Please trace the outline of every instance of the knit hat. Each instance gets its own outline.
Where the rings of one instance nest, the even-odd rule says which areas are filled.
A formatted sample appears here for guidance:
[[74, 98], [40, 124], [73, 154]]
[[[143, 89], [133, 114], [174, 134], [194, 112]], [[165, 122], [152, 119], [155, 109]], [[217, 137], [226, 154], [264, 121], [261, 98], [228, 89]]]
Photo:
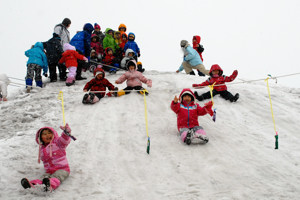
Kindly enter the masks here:
[[99, 26], [96, 22], [94, 25], [94, 29], [100, 29], [101, 30], [100, 24]]
[[98, 68], [98, 66], [94, 71], [94, 77], [97, 77], [97, 75], [102, 74], [103, 74], [103, 78], [105, 75], [104, 70], [102, 68]]
[[65, 51], [70, 50], [76, 50], [76, 48], [68, 43], [65, 43], [63, 47], [64, 52]]
[[62, 22], [63, 25], [66, 26], [70, 25], [71, 24], [71, 20], [69, 18], [65, 18]]
[[181, 40], [180, 45], [180, 46], [185, 48], [189, 45], [187, 40]]

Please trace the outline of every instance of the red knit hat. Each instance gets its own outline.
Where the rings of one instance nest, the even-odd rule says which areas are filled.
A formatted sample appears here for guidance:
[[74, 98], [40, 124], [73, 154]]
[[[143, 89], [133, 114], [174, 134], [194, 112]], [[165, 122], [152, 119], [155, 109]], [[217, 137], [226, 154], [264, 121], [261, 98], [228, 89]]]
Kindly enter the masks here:
[[94, 29], [100, 29], [101, 30], [100, 24], [99, 26], [96, 22], [94, 25]]

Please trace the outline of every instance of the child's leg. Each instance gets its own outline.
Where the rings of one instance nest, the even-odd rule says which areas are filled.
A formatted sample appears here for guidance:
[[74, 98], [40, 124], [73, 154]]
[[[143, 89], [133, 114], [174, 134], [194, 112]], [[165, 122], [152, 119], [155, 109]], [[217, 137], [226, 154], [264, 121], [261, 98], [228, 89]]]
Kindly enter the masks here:
[[[211, 97], [210, 91], [207, 92], [202, 94], [199, 96], [197, 91], [194, 92], [194, 93], [197, 100], [200, 101], [204, 100], [205, 99], [210, 99]], [[214, 89], [212, 93], [213, 95], [214, 97], [217, 93]]]
[[194, 67], [193, 68], [198, 70], [204, 74], [208, 76], [209, 76], [209, 70], [206, 70], [204, 65], [202, 64], [200, 64]]
[[26, 83], [26, 88], [30, 86], [32, 86], [32, 82], [34, 77], [34, 64], [28, 64], [27, 67], [27, 74], [25, 79]]
[[186, 74], [190, 74], [193, 70], [192, 71], [192, 66], [187, 62], [184, 61], [182, 64], [183, 67], [186, 73]]
[[189, 130], [188, 128], [182, 128], [178, 131], [180, 132], [181, 139], [184, 143], [185, 142], [187, 135], [187, 134]]
[[41, 89], [43, 85], [42, 81], [41, 70], [42, 72], [42, 67], [38, 65], [35, 65], [34, 72], [35, 70], [35, 77], [36, 85], [37, 87], [41, 87]]
[[68, 76], [66, 82], [67, 85], [69, 86], [75, 83], [75, 79], [76, 73], [77, 68], [75, 67], [69, 67], [68, 69], [69, 71]]
[[201, 126], [195, 126], [197, 127], [193, 127], [194, 133], [195, 133], [195, 137], [200, 138], [200, 139], [206, 141], [207, 143], [209, 139], [208, 138], [205, 131], [204, 130]]
[[63, 64], [58, 64], [59, 74], [60, 79], [61, 81], [65, 81], [66, 79], [66, 66]]
[[51, 174], [49, 179], [50, 181], [50, 185], [53, 190], [54, 190], [59, 187], [60, 184], [67, 178], [68, 178], [69, 174], [70, 173], [64, 170], [57, 170], [55, 173]]
[[51, 64], [50, 66], [49, 64], [50, 81], [53, 82], [57, 81], [56, 66], [56, 64]]
[[235, 99], [235, 98], [229, 91], [225, 90], [220, 92], [221, 97], [222, 97], [227, 100], [230, 100], [232, 103]]

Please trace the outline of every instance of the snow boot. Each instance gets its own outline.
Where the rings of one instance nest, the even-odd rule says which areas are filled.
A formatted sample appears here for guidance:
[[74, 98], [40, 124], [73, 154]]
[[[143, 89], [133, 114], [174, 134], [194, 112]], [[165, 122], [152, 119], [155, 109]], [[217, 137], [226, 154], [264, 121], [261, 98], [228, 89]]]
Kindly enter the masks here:
[[117, 92], [117, 95], [120, 96], [125, 95], [125, 91], [123, 90], [121, 90]]
[[194, 93], [194, 94], [197, 100], [200, 101], [204, 100], [203, 96], [201, 96], [203, 95], [199, 96], [196, 90]]
[[194, 71], [192, 71], [188, 74], [191, 75], [195, 75]]
[[44, 186], [44, 191], [46, 192], [51, 191], [50, 179], [48, 178], [44, 178], [42, 182]]
[[82, 101], [83, 104], [88, 104], [87, 100], [89, 96], [89, 94], [85, 94]]
[[23, 178], [21, 181], [21, 185], [22, 185], [24, 189], [31, 188], [31, 185], [28, 179], [27, 178]]
[[118, 95], [118, 87], [115, 87], [113, 94], [113, 96], [117, 97]]
[[90, 98], [89, 101], [90, 104], [94, 104], [93, 103], [95, 97], [95, 94], [93, 93], [89, 93]]
[[192, 134], [191, 131], [188, 131], [187, 135], [186, 136], [185, 143], [188, 145], [192, 144], [191, 143]]
[[66, 86], [70, 86], [74, 84], [75, 82], [74, 78], [72, 78], [68, 77], [66, 81]]
[[239, 98], [239, 93], [234, 94], [236, 95], [231, 99], [231, 102], [236, 102]]
[[201, 72], [202, 71], [197, 70], [199, 76], [204, 76], [206, 75]]
[[42, 88], [43, 87], [43, 83], [41, 79], [40, 81], [36, 81], [36, 86]]
[[142, 88], [140, 89], [144, 91], [140, 91], [138, 92], [143, 95], [145, 91], [145, 93], [146, 96], [149, 95], [149, 93], [146, 89]]

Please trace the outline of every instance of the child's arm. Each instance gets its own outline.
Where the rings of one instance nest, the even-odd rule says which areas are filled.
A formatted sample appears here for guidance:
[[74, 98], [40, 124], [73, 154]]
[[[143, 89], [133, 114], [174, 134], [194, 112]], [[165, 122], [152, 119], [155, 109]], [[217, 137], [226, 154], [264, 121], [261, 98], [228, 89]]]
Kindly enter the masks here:
[[206, 114], [209, 114], [211, 116], [213, 115], [212, 106], [213, 105], [212, 101], [208, 101], [210, 102], [206, 103], [204, 107], [202, 107], [197, 104], [197, 112], [198, 116], [202, 116]]
[[238, 71], [236, 70], [235, 69], [231, 76], [227, 77], [229, 76], [225, 76], [225, 82], [230, 82], [234, 80], [237, 76], [238, 75]]
[[184, 67], [183, 69], [183, 65], [181, 65], [176, 72], [176, 73], [180, 73], [179, 72], [183, 71]]
[[106, 79], [104, 80], [106, 80], [105, 85], [109, 90], [114, 90], [115, 88], [115, 86]]
[[65, 62], [65, 56], [62, 56], [60, 60], [59, 61], [60, 65], [61, 64]]
[[194, 58], [197, 53], [198, 55], [198, 52], [193, 49], [195, 51], [188, 51], [188, 56], [187, 54], [184, 58], [185, 61], [188, 61]]
[[210, 80], [212, 80], [210, 78], [208, 79], [204, 82], [203, 82], [200, 84], [192, 84], [192, 87], [197, 88], [207, 86], [212, 84]]
[[126, 74], [125, 72], [120, 78], [115, 81], [116, 84], [121, 84], [122, 83], [127, 79]]
[[42, 52], [42, 56], [43, 66], [44, 64], [43, 69], [43, 73], [44, 75], [47, 74], [48, 70], [48, 64], [47, 57], [44, 52], [43, 54]]
[[171, 106], [170, 106], [173, 111], [177, 114], [179, 112], [180, 108], [179, 98], [176, 96], [175, 95], [173, 102], [172, 100]]
[[86, 84], [83, 90], [85, 93], [86, 91], [87, 93], [88, 89], [89, 91], [92, 86], [95, 79], [93, 79], [87, 83]]
[[74, 54], [77, 59], [83, 60], [87, 60], [86, 57], [80, 54], [79, 54], [76, 50]]
[[64, 149], [68, 146], [69, 142], [70, 144], [71, 138], [64, 132], [71, 133], [71, 130], [67, 122], [65, 126], [66, 127], [60, 126], [60, 127], [63, 131], [60, 137], [58, 138], [57, 143], [57, 144], [60, 148]]
[[152, 87], [152, 80], [150, 79], [148, 79], [142, 75], [142, 73], [139, 74], [139, 78], [143, 83], [147, 84], [148, 87]]
[[140, 56], [140, 50], [136, 42], [136, 49], [138, 56], [139, 58]]

